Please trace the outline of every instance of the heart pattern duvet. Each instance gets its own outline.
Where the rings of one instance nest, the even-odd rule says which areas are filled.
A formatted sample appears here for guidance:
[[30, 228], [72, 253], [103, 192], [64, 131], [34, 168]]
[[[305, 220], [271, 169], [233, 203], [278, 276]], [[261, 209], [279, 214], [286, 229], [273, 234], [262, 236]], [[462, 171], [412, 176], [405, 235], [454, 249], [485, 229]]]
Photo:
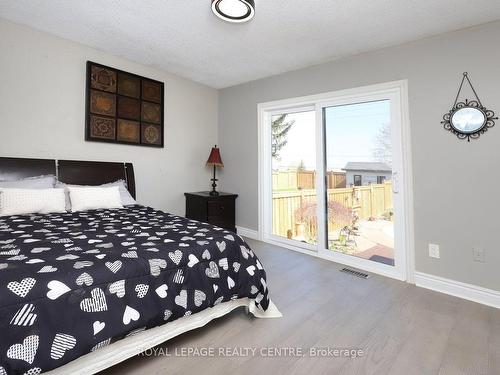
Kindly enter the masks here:
[[247, 297], [255, 300], [257, 307], [265, 311], [269, 305], [265, 271], [256, 256], [240, 236], [218, 227], [168, 214], [151, 208], [137, 205], [115, 210], [92, 210], [82, 212], [0, 217], [0, 228], [0, 375], [9, 374], [38, 373], [48, 371], [136, 332], [173, 321], [178, 318], [196, 313], [214, 305], [234, 299]]

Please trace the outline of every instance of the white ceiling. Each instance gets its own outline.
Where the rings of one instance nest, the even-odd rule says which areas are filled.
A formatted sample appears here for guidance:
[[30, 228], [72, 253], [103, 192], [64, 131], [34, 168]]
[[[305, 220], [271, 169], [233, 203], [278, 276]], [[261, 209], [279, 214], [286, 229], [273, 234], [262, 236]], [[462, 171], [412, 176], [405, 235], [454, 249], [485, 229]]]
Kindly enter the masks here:
[[256, 0], [256, 16], [251, 22], [244, 24], [229, 24], [217, 18], [211, 13], [210, 0], [0, 0], [0, 17], [60, 36], [138, 62], [177, 74], [216, 88], [221, 88], [363, 52], [418, 39], [428, 36], [500, 19], [500, 1], [496, 0]]

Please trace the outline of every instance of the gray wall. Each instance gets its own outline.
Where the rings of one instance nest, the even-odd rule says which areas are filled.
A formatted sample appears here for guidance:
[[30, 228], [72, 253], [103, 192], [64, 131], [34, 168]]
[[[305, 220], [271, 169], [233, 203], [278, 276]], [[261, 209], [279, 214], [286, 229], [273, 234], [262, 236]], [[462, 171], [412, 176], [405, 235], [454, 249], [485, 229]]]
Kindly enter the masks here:
[[[0, 156], [8, 156], [133, 162], [135, 167], [138, 199], [140, 203], [184, 215], [185, 211], [183, 192], [209, 189], [210, 169], [205, 167], [206, 158], [217, 137], [218, 91], [209, 87], [66, 40], [0, 19]], [[117, 145], [84, 141], [85, 109], [85, 73], [87, 59], [165, 82], [165, 149], [124, 145]]]
[[[258, 228], [257, 103], [408, 78], [412, 135], [416, 252], [416, 267], [418, 271], [499, 290], [500, 286], [500, 239], [498, 235], [500, 224], [500, 123], [479, 139], [470, 143], [459, 140], [441, 127], [440, 122], [443, 114], [451, 107], [463, 71], [468, 71], [484, 104], [500, 113], [500, 21], [481, 26], [377, 51], [256, 81], [222, 90], [219, 97], [219, 141], [225, 166], [221, 176], [223, 189], [240, 194], [237, 203], [237, 225], [253, 229]], [[482, 246], [486, 251], [486, 263], [473, 263], [472, 258], [472, 246]], [[441, 259], [428, 258], [427, 247], [429, 242], [441, 245]]]

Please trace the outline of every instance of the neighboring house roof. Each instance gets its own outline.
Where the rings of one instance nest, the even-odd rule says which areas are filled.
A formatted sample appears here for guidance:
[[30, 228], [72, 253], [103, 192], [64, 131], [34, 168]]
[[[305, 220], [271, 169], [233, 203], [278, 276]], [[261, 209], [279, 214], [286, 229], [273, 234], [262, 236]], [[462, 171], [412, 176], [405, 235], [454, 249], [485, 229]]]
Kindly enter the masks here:
[[387, 164], [382, 162], [348, 162], [344, 168], [343, 169], [347, 171], [360, 171], [381, 172], [392, 172], [392, 168]]

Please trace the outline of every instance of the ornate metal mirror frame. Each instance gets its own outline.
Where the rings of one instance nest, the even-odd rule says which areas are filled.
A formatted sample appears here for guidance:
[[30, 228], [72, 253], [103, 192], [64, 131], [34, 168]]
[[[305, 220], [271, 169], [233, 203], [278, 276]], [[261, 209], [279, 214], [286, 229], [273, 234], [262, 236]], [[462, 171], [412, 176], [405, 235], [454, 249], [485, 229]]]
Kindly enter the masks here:
[[[451, 110], [444, 115], [442, 123], [445, 129], [453, 133], [460, 139], [466, 139], [470, 142], [471, 139], [477, 139], [490, 128], [494, 126], [497, 119], [494, 112], [483, 106], [468, 76], [468, 72], [464, 72], [463, 76], [455, 101]], [[458, 101], [463, 85], [466, 80], [469, 84], [475, 96], [475, 100], [464, 99], [465, 101]]]

